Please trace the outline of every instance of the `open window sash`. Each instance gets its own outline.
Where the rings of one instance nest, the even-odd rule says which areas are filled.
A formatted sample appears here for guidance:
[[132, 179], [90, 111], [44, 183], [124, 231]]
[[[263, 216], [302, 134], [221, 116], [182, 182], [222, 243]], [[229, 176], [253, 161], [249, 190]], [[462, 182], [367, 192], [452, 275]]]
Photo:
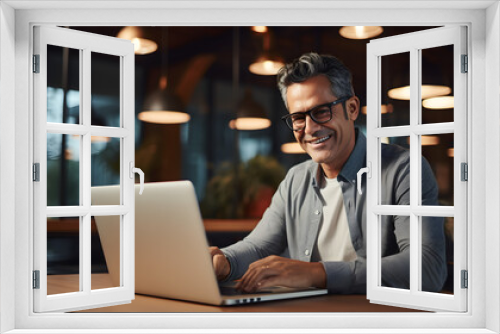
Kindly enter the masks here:
[[[463, 287], [462, 279], [467, 269], [467, 183], [461, 179], [462, 163], [467, 163], [467, 128], [466, 121], [467, 99], [467, 75], [463, 61], [467, 53], [466, 36], [466, 27], [453, 26], [439, 28], [374, 40], [367, 45], [367, 162], [371, 169], [367, 181], [367, 231], [368, 235], [367, 280], [367, 298], [374, 303], [424, 310], [456, 311], [463, 312], [467, 311], [467, 289]], [[422, 122], [422, 81], [422, 50], [452, 45], [453, 51], [453, 87], [454, 103], [453, 122], [426, 124]], [[422, 220], [428, 217], [440, 217], [454, 220], [453, 239], [453, 291], [446, 293], [439, 293], [422, 291]], [[453, 135], [454, 147], [453, 168], [453, 188], [454, 204], [450, 206], [422, 206], [422, 136], [443, 134]], [[382, 247], [381, 222], [383, 216], [407, 216], [409, 221], [410, 241], [409, 253], [410, 263], [409, 269], [410, 275], [409, 289], [400, 289], [384, 285], [382, 277]], [[382, 73], [382, 57], [403, 53], [409, 53], [409, 79], [410, 85], [409, 124], [397, 126], [383, 126], [382, 121]], [[410, 205], [384, 205], [381, 201], [381, 190], [384, 185], [381, 181], [381, 159], [382, 142], [392, 137], [407, 137], [410, 144]]]
[[[134, 201], [135, 195], [133, 174], [128, 170], [134, 167], [134, 48], [130, 41], [56, 27], [36, 26], [34, 30], [33, 84], [34, 94], [34, 169], [38, 169], [33, 185], [34, 193], [34, 247], [33, 278], [34, 312], [61, 312], [127, 303], [134, 299]], [[92, 289], [91, 236], [91, 223], [94, 216], [116, 216], [119, 227], [120, 279], [114, 286], [102, 289]], [[68, 291], [63, 290], [48, 291], [48, 279], [55, 277], [47, 271], [48, 257], [52, 256], [54, 249], [48, 250], [48, 224], [51, 219], [72, 223], [78, 232], [71, 242], [78, 249], [79, 259], [75, 275], [62, 275], [61, 286], [73, 279], [74, 287]], [[91, 204], [92, 167], [91, 160], [95, 142], [101, 138], [116, 143], [118, 155], [120, 194], [120, 205], [98, 207]], [[118, 95], [119, 119], [113, 126], [95, 121], [92, 84], [100, 80], [110, 80], [98, 70], [91, 71], [96, 55], [113, 59], [117, 73], [114, 88]], [[77, 143], [61, 153], [59, 159], [70, 160], [75, 169], [68, 169], [67, 174], [73, 173], [70, 177], [76, 180], [72, 188], [77, 188], [78, 198], [69, 205], [47, 205], [48, 188], [55, 187], [54, 178], [61, 184], [66, 180], [55, 173], [48, 174], [48, 144], [51, 138], [62, 138]], [[48, 119], [48, 89], [65, 93], [62, 101], [68, 104], [67, 96], [70, 92], [80, 107], [72, 121]], [[78, 90], [72, 90], [49, 83], [48, 76], [66, 76], [66, 87], [68, 73], [47, 73], [68, 64], [68, 58], [54, 60], [49, 50], [69, 50], [73, 56], [70, 61]], [[63, 103], [58, 103], [64, 109]]]

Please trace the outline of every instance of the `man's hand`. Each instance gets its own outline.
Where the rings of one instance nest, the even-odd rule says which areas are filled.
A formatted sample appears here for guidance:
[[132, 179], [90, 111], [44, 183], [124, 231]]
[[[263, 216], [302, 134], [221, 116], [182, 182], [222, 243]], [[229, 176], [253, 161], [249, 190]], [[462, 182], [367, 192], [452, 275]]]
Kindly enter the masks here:
[[260, 260], [256, 261], [249, 266], [249, 268], [235, 288], [247, 292], [254, 292], [259, 289], [272, 286], [282, 286], [298, 288], [315, 287], [324, 288], [326, 285], [326, 274], [323, 265], [318, 262], [305, 262], [277, 256], [270, 256]]
[[217, 278], [218, 281], [225, 279], [230, 273], [230, 264], [229, 262], [221, 250], [217, 247], [209, 247], [209, 249], [212, 259], [213, 265]]

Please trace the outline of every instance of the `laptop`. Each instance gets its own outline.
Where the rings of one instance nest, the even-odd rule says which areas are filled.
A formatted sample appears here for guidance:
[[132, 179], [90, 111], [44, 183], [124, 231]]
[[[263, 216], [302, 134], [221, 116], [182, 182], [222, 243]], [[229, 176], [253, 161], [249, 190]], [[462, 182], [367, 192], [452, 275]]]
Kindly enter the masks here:
[[[161, 297], [217, 305], [234, 305], [319, 295], [326, 294], [328, 290], [315, 288], [295, 289], [284, 287], [275, 287], [263, 289], [257, 293], [247, 294], [233, 288], [234, 283], [219, 286], [213, 267], [205, 231], [193, 185], [188, 181], [145, 183], [143, 195], [139, 195], [139, 185], [135, 186], [136, 193], [135, 220], [135, 293]], [[115, 286], [119, 286], [120, 276], [119, 230], [117, 224], [109, 224], [108, 220], [113, 218], [105, 216], [96, 216], [95, 219], [109, 273]], [[119, 186], [92, 187], [92, 205], [117, 205], [119, 200]]]

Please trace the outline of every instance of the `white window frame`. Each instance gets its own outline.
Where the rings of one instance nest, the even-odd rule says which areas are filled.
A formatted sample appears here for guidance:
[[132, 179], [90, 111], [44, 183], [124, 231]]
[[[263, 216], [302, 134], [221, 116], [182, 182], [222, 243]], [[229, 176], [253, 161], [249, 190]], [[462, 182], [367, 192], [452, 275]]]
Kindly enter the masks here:
[[[500, 259], [494, 256], [485, 266], [484, 253], [499, 254], [500, 186], [500, 137], [498, 127], [500, 116], [500, 102], [498, 97], [500, 57], [500, 13], [497, 1], [430, 2], [340, 1], [320, 2], [316, 1], [216, 2], [182, 2], [149, 3], [92, 1], [70, 2], [31, 1], [22, 2], [4, 0], [0, 5], [0, 84], [2, 88], [0, 104], [0, 180], [3, 184], [0, 188], [0, 237], [2, 242], [0, 250], [1, 332], [34, 333], [39, 329], [50, 329], [53, 334], [58, 327], [63, 333], [74, 332], [79, 328], [92, 328], [88, 332], [100, 333], [113, 328], [128, 329], [130, 333], [143, 333], [162, 328], [190, 328], [198, 332], [207, 329], [253, 328], [257, 333], [261, 327], [276, 332], [292, 332], [282, 328], [308, 328], [316, 332], [326, 330], [337, 332], [351, 328], [348, 332], [371, 333], [379, 332], [416, 333], [410, 328], [418, 328], [421, 333], [455, 332], [461, 329], [465, 333], [492, 333], [500, 331], [500, 321], [497, 316], [500, 312]], [[470, 184], [469, 232], [471, 243], [467, 245], [469, 254], [469, 311], [465, 313], [446, 313], [424, 314], [419, 313], [381, 314], [358, 313], [274, 314], [128, 314], [34, 314], [30, 289], [32, 264], [30, 258], [32, 210], [32, 185], [30, 180], [32, 148], [32, 106], [26, 96], [32, 96], [30, 68], [32, 37], [30, 32], [34, 24], [85, 25], [262, 25], [401, 25], [403, 21], [407, 25], [423, 25], [466, 24], [469, 28], [470, 79], [468, 128], [470, 138], [468, 150], [470, 154], [469, 177], [475, 181]], [[123, 6], [148, 8], [143, 10], [123, 9]], [[12, 188], [16, 192], [12, 206]], [[15, 145], [5, 145], [12, 142], [13, 133]]]
[[[39, 56], [39, 73], [33, 74], [34, 92], [34, 162], [39, 164], [39, 181], [33, 184], [34, 200], [34, 260], [34, 270], [39, 270], [39, 289], [34, 289], [34, 306], [35, 312], [78, 310], [127, 303], [135, 298], [134, 273], [135, 194], [133, 172], [135, 156], [134, 67], [134, 54], [133, 45], [130, 41], [57, 27], [38, 26], [34, 28], [34, 53]], [[47, 45], [71, 48], [79, 51], [79, 64], [80, 124], [73, 124], [47, 122], [47, 84], [48, 58]], [[79, 217], [79, 289], [75, 292], [47, 295], [47, 226], [46, 222], [48, 217]], [[49, 134], [78, 135], [80, 148], [79, 153], [79, 205], [71, 206], [47, 206], [47, 135]], [[91, 290], [91, 217], [96, 216], [108, 216], [118, 216], [120, 226], [118, 230], [120, 242], [120, 284], [116, 287], [95, 290]], [[119, 125], [115, 127], [105, 126], [93, 126], [91, 118], [91, 56], [93, 52], [115, 56], [119, 63]], [[119, 178], [120, 194], [120, 205], [95, 206], [91, 204], [91, 139], [93, 135], [120, 139], [120, 174]]]
[[[371, 302], [392, 305], [407, 305], [412, 308], [435, 311], [443, 310], [464, 312], [467, 308], [467, 290], [461, 287], [461, 270], [467, 270], [467, 250], [459, 245], [467, 244], [466, 232], [467, 224], [467, 182], [461, 181], [461, 163], [467, 163], [467, 130], [466, 126], [467, 104], [467, 80], [468, 74], [461, 71], [461, 56], [467, 54], [466, 26], [458, 26], [441, 27], [413, 33], [379, 39], [371, 42], [367, 46], [367, 82], [374, 83], [367, 86], [367, 101], [369, 113], [367, 119], [367, 163], [370, 169], [367, 184], [367, 297]], [[422, 252], [420, 218], [425, 217], [454, 217], [454, 239], [453, 294], [432, 293], [422, 291]], [[419, 88], [422, 84], [422, 50], [439, 47], [453, 45], [453, 92], [455, 99], [453, 122], [444, 123], [422, 124], [421, 92]], [[454, 206], [422, 206], [422, 178], [421, 174], [422, 156], [421, 135], [454, 134], [454, 157], [453, 162]], [[395, 215], [408, 216], [410, 235], [410, 289], [398, 289], [382, 286], [382, 273], [380, 224], [382, 215]], [[380, 109], [381, 101], [382, 57], [402, 53], [409, 52], [410, 92], [409, 124], [387, 127], [383, 127]], [[381, 182], [381, 138], [407, 136], [410, 141], [410, 205], [383, 205], [380, 197], [384, 186]]]

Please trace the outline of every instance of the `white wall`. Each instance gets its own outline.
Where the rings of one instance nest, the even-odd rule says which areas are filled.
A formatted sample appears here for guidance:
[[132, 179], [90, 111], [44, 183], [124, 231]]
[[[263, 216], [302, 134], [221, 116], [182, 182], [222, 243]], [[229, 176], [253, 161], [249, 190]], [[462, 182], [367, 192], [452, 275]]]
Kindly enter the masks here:
[[[15, 122], [14, 105], [14, 83], [1, 78], [15, 78], [14, 70], [15, 54], [15, 38], [14, 34], [15, 12], [10, 6], [0, 2], [0, 100], [0, 206], [0, 254], [14, 254], [14, 208], [14, 174], [15, 152], [13, 143]], [[14, 300], [14, 257], [10, 255], [9, 260], [0, 262], [0, 293], [2, 297], [0, 301], [0, 333], [14, 328], [14, 308], [12, 304]]]
[[[491, 97], [486, 99], [486, 138], [488, 138], [485, 149], [486, 155], [486, 173], [491, 191], [487, 191], [486, 201], [487, 219], [496, 222], [493, 224], [488, 224], [486, 232], [486, 242], [493, 251], [486, 260], [486, 273], [485, 277], [489, 288], [486, 294], [486, 304], [491, 306], [486, 308], [486, 328], [492, 330], [497, 333], [500, 332], [500, 311], [498, 302], [494, 302], [500, 300], [500, 269], [499, 263], [500, 259], [500, 247], [498, 242], [500, 233], [499, 223], [500, 219], [500, 208], [498, 204], [500, 201], [500, 173], [499, 169], [500, 163], [499, 155], [500, 147], [500, 60], [500, 26], [499, 22], [500, 12], [500, 5], [497, 3], [488, 8], [486, 19], [486, 66], [488, 75], [486, 75], [486, 96]], [[495, 266], [489, 261], [496, 261]]]

